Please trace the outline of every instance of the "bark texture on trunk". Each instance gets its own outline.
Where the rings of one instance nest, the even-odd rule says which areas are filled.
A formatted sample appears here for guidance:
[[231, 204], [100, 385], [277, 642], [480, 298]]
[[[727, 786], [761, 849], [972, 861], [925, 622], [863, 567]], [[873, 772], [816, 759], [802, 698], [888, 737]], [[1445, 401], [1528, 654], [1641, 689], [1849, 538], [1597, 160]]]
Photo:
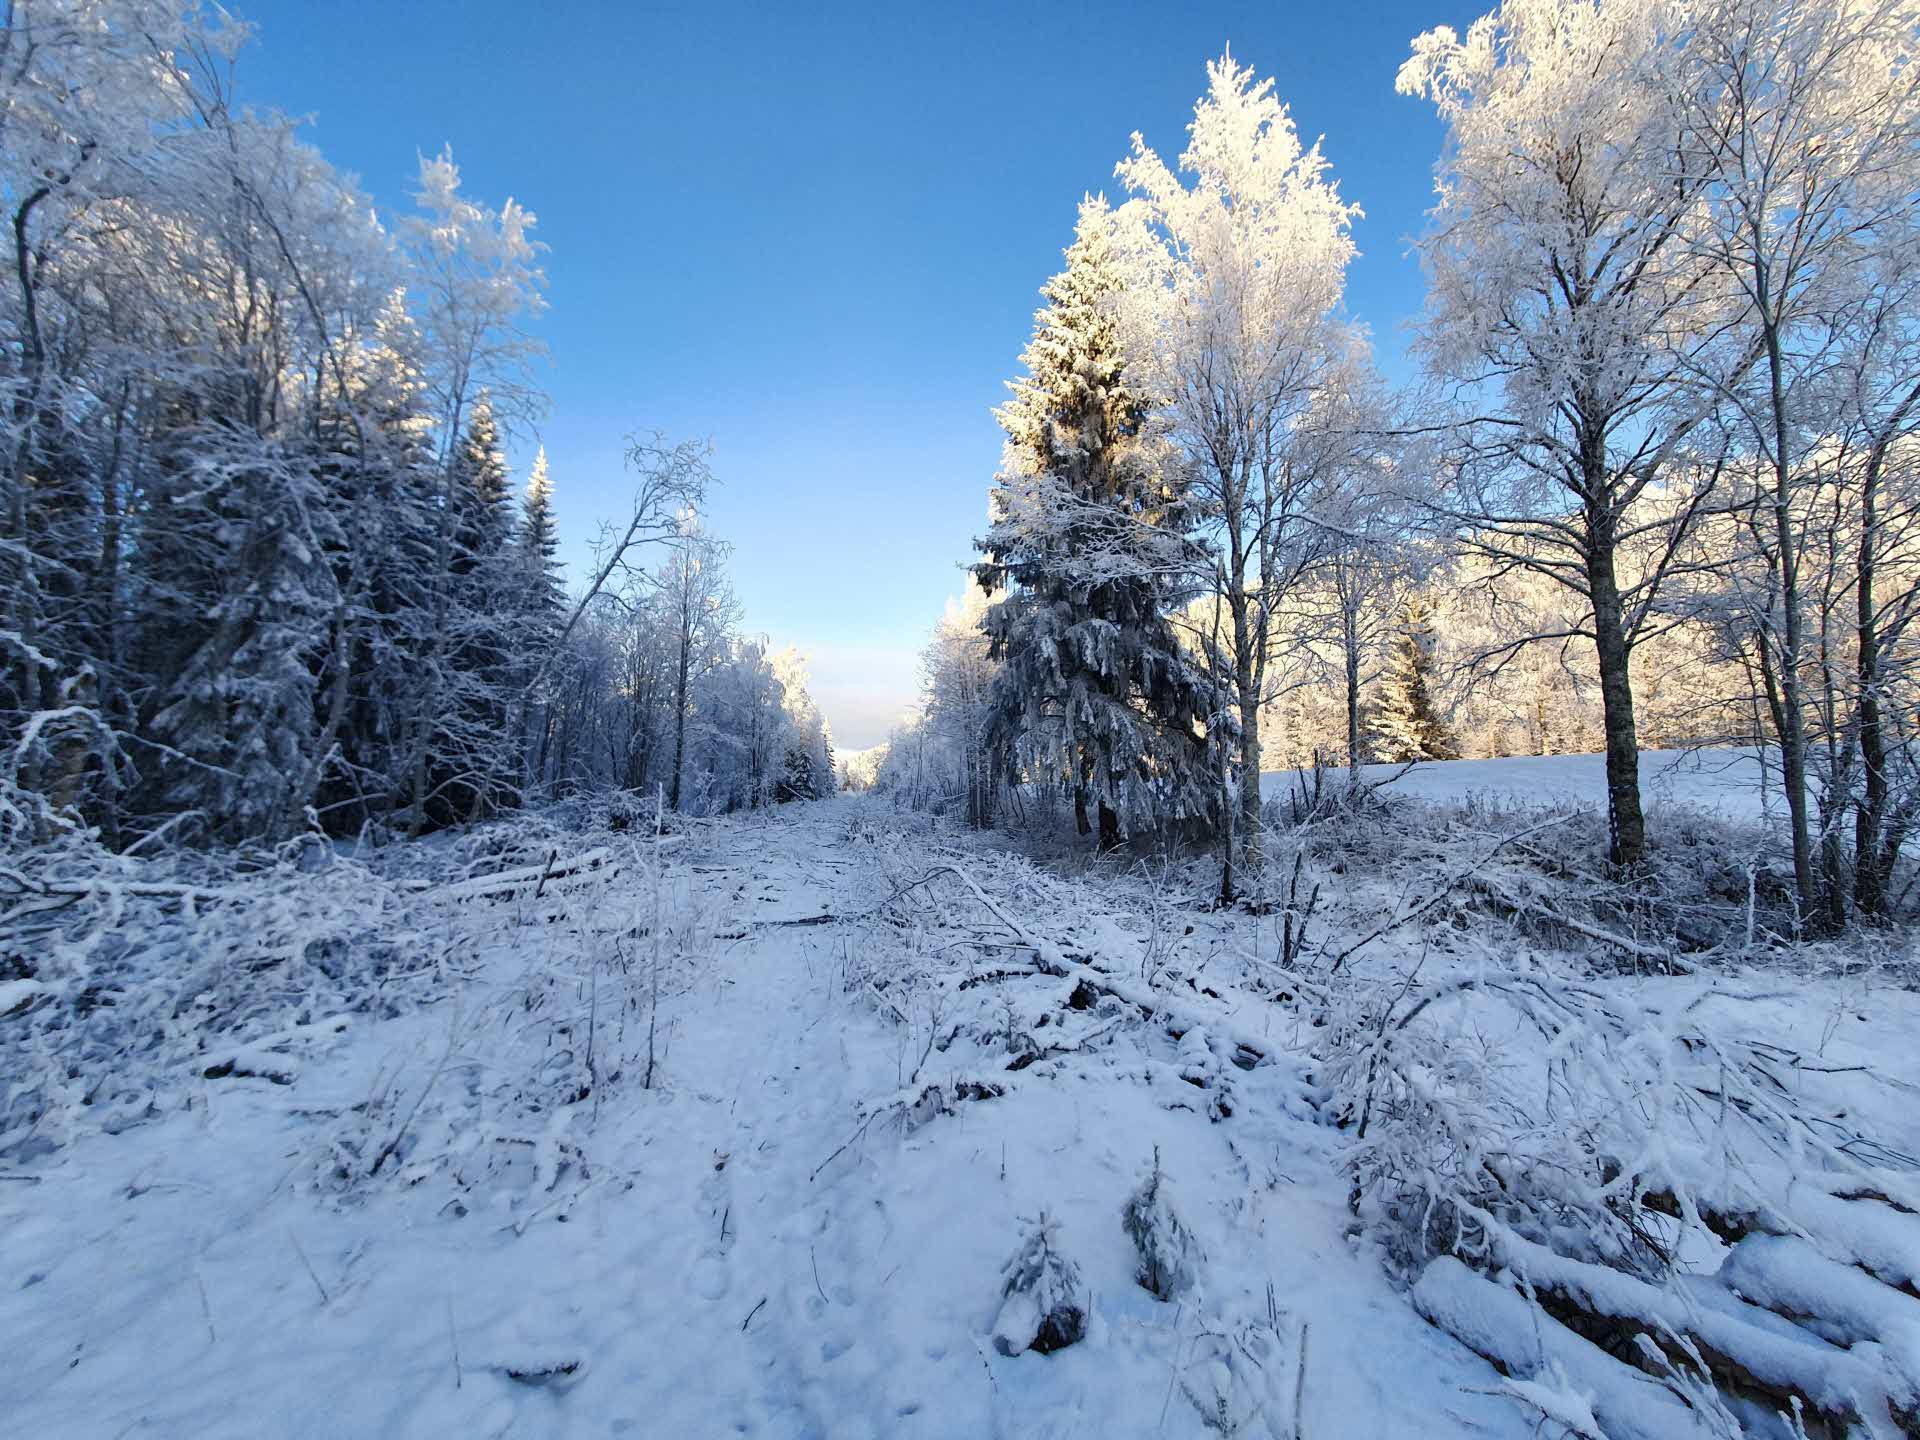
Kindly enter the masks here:
[[1639, 781], [1638, 744], [1629, 666], [1631, 650], [1615, 568], [1616, 539], [1612, 516], [1596, 506], [1588, 515], [1587, 573], [1602, 702], [1608, 803], [1609, 863], [1622, 871], [1637, 869], [1644, 860], [1645, 828]]

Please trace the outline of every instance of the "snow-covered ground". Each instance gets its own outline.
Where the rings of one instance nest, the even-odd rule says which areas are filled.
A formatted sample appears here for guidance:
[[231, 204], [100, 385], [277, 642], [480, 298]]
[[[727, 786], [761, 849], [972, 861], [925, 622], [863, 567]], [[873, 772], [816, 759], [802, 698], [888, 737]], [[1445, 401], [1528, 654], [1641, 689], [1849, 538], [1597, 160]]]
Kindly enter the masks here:
[[[1352, 1213], [1329, 1086], [1312, 1057], [1324, 1039], [1273, 986], [1279, 918], [1208, 912], [1208, 871], [1064, 880], [975, 837], [855, 798], [697, 828], [676, 843], [664, 875], [636, 867], [501, 893], [469, 881], [428, 892], [445, 980], [418, 1004], [251, 1053], [220, 1079], [189, 1069], [151, 1116], [0, 1168], [0, 1431], [19, 1437], [536, 1436], [1188, 1436], [1535, 1436], [1537, 1419], [1483, 1359], [1422, 1317]], [[1786, 999], [1743, 981], [1744, 1023], [1823, 1058], [1829, 1088], [1869, 1063], [1904, 1092], [1847, 1091], [1844, 1113], [1920, 1154], [1920, 1124], [1896, 1098], [1920, 1083], [1913, 996], [1857, 978], [1800, 981]], [[1081, 1271], [1088, 1336], [1055, 1354], [1001, 1355], [992, 1344], [1004, 1264], [1043, 1210]], [[1203, 1255], [1196, 1286], [1169, 1304], [1142, 1290], [1120, 1211], [1156, 1156]], [[1397, 902], [1386, 880], [1328, 896], [1315, 939], [1361, 933]], [[1633, 992], [1659, 1014], [1697, 1010], [1708, 981], [1663, 978]], [[656, 1081], [642, 1085], [657, 977]], [[368, 1164], [381, 1139], [400, 1138], [392, 1165]], [[1545, 1380], [1529, 1393], [1553, 1406], [1566, 1398]]]
[[[403, 1094], [421, 1086], [444, 1049], [478, 1073], [498, 1062], [518, 1007], [495, 1016], [486, 998], [515, 991], [545, 942], [540, 922], [503, 916], [469, 995], [393, 1020], [361, 1025], [284, 1087], [257, 1079], [202, 1081], [179, 1111], [116, 1136], [97, 1135], [0, 1185], [10, 1284], [0, 1288], [0, 1411], [18, 1436], [620, 1435], [655, 1436], [1109, 1435], [1206, 1433], [1175, 1379], [1206, 1360], [1207, 1332], [1264, 1317], [1271, 1285], [1289, 1348], [1307, 1335], [1306, 1435], [1415, 1433], [1451, 1412], [1491, 1435], [1526, 1433], [1509, 1406], [1459, 1390], [1456, 1371], [1478, 1363], [1424, 1323], [1342, 1236], [1341, 1184], [1327, 1163], [1330, 1134], [1302, 1108], [1294, 1066], [1234, 1072], [1235, 1119], [1212, 1124], [1170, 1041], [1115, 1040], [1055, 1077], [1051, 1061], [1009, 1074], [1004, 1043], [923, 1053], [928, 1013], [902, 1027], [852, 974], [887, 961], [865, 929], [777, 923], [871, 904], [849, 877], [875, 874], [875, 836], [854, 840], [837, 806], [714, 829], [690, 861], [719, 942], [663, 1010], [665, 1060], [653, 1091], [626, 1082], [598, 1110], [570, 1117], [588, 1172], [564, 1175], [551, 1196], [523, 1176], [454, 1208], [437, 1178], [338, 1200], [312, 1179], [326, 1127], [401, 1069]], [[1056, 1217], [1092, 1295], [1088, 1340], [1053, 1356], [1002, 1357], [989, 1344], [1003, 1264], [1042, 1207]], [[1162, 1305], [1135, 1284], [1119, 1211], [1158, 1148], [1213, 1260], [1203, 1301]], [[956, 1105], [907, 1133], [881, 1102], [974, 1073], [1006, 1085], [1004, 1096]], [[1279, 1434], [1288, 1433], [1298, 1354], [1291, 1347], [1271, 1380]], [[1047, 1009], [1068, 1016], [1069, 982], [1045, 978]], [[1020, 995], [1014, 1029], [1030, 1025], [1037, 996]], [[913, 864], [939, 863], [943, 852], [914, 840]], [[566, 1365], [573, 1373], [533, 1383], [511, 1377]]]
[[[1380, 764], [1361, 767], [1365, 781], [1384, 784], [1389, 792], [1425, 800], [1451, 801], [1482, 796], [1530, 804], [1569, 802], [1603, 809], [1607, 797], [1603, 755], [1597, 753], [1421, 763], [1410, 767]], [[1776, 772], [1763, 779], [1759, 753], [1751, 748], [1706, 748], [1689, 750], [1640, 752], [1643, 798], [1650, 809], [1676, 804], [1742, 822], [1762, 819], [1769, 799], [1776, 812], [1782, 804]], [[1262, 775], [1263, 794], [1270, 798], [1283, 795], [1300, 780], [1299, 772], [1277, 771]]]

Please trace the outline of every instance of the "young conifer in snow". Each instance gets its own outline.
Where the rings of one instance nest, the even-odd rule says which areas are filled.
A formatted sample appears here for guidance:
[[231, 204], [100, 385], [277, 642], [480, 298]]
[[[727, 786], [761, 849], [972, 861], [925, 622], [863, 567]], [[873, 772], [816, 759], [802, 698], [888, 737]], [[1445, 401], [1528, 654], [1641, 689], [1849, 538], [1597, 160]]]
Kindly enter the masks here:
[[1146, 406], [1125, 381], [1113, 305], [1124, 284], [1114, 253], [1110, 213], [1103, 200], [1085, 200], [1065, 270], [1049, 282], [1013, 399], [996, 413], [1008, 439], [977, 576], [986, 593], [1005, 592], [984, 618], [993, 657], [1005, 662], [992, 691], [989, 744], [1021, 768], [1063, 770], [1082, 835], [1090, 832], [1089, 807], [1097, 807], [1100, 846], [1117, 846], [1137, 820], [1152, 824], [1206, 814], [1216, 805], [1206, 737], [1219, 702], [1205, 674], [1185, 657], [1164, 612], [1173, 577], [1186, 565], [1187, 501], [1158, 451], [1142, 437]]
[[994, 1344], [1002, 1354], [1013, 1356], [1031, 1348], [1045, 1355], [1083, 1339], [1086, 1315], [1079, 1299], [1081, 1284], [1078, 1267], [1057, 1248], [1057, 1225], [1044, 1210], [1029, 1224], [1020, 1247], [1003, 1269], [1003, 1302], [994, 1327]]
[[1121, 1224], [1138, 1251], [1141, 1262], [1137, 1277], [1141, 1285], [1165, 1302], [1194, 1286], [1205, 1258], [1200, 1245], [1175, 1210], [1167, 1179], [1160, 1165], [1159, 1149], [1155, 1147], [1151, 1170], [1124, 1205]]
[[557, 528], [552, 505], [552, 481], [543, 445], [537, 452], [522, 503], [520, 522], [515, 542], [523, 611], [528, 620], [556, 631], [564, 613], [565, 590], [560, 577]]
[[1392, 643], [1374, 715], [1375, 746], [1382, 760], [1393, 763], [1454, 758], [1457, 753], [1453, 740], [1437, 714], [1433, 696], [1435, 641], [1433, 605], [1427, 598], [1415, 592], [1401, 607], [1399, 631]]

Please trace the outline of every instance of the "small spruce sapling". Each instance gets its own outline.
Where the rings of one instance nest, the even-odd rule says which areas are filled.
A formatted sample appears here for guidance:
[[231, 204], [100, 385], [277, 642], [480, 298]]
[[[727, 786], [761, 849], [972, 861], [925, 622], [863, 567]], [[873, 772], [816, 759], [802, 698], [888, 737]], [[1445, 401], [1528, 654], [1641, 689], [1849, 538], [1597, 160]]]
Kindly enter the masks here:
[[994, 1327], [994, 1345], [1002, 1354], [1012, 1356], [1029, 1349], [1046, 1354], [1075, 1343], [1084, 1337], [1086, 1316], [1078, 1299], [1080, 1284], [1079, 1268], [1057, 1248], [1057, 1225], [1044, 1210], [1029, 1224], [1019, 1249], [1003, 1268], [1003, 1302]]
[[1142, 1261], [1136, 1277], [1141, 1285], [1166, 1302], [1194, 1286], [1205, 1257], [1198, 1242], [1175, 1211], [1156, 1145], [1151, 1170], [1125, 1204], [1122, 1214], [1123, 1228], [1134, 1244]]

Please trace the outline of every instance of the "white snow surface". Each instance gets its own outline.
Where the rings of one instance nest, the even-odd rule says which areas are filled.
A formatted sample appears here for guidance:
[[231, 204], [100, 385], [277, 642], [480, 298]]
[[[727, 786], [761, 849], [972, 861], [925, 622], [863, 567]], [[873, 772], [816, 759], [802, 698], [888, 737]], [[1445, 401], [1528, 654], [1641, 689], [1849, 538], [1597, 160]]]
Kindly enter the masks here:
[[[1232, 943], [1260, 948], [1268, 921], [1206, 912], [1203, 893], [1051, 875], [979, 838], [856, 797], [694, 827], [674, 848], [658, 892], [640, 870], [580, 872], [572, 892], [474, 898], [485, 885], [444, 886], [438, 905], [459, 963], [428, 1002], [392, 1015], [325, 1016], [221, 1051], [246, 1063], [219, 1080], [191, 1070], [145, 1122], [0, 1168], [0, 1432], [17, 1437], [594, 1436], [1214, 1436], [1203, 1411], [1250, 1436], [1531, 1436], [1544, 1412], [1565, 1426], [1632, 1417], [1619, 1433], [1656, 1433], [1673, 1404], [1662, 1389], [1600, 1370], [1576, 1343], [1512, 1385], [1419, 1312], [1454, 1311], [1503, 1346], [1522, 1330], [1513, 1292], [1440, 1266], [1422, 1284], [1418, 1310], [1354, 1226], [1308, 1053], [1314, 1038], [1293, 1012], [1205, 968]], [[1808, 1081], [1852, 1086], [1861, 1065], [1919, 1082], [1909, 1042], [1920, 1008], [1906, 992], [1810, 979], [1736, 1011], [1838, 1068]], [[1086, 1286], [1087, 1338], [1052, 1355], [997, 1353], [1003, 1267], [1043, 1209]], [[1204, 1264], [1198, 1284], [1172, 1304], [1143, 1291], [1120, 1213], [1157, 1149]], [[662, 971], [657, 1084], [639, 1084], [648, 992], [643, 969], [589, 963], [608, 936], [625, 962], [647, 953], [643, 922], [659, 892], [673, 908], [683, 953]], [[357, 1186], [329, 1179], [344, 1136], [379, 1134], [417, 1114], [397, 1163]], [[1919, 1151], [1910, 1104], [1848, 1090], [1848, 1112]], [[1371, 924], [1383, 896], [1357, 886], [1316, 923], [1349, 933]], [[600, 1046], [597, 1094], [577, 1096], [583, 1023]], [[1901, 1240], [1859, 1239], [1885, 1270], [1906, 1274]], [[1703, 980], [1648, 980], [1654, 994], [1704, 994]], [[1096, 978], [1110, 993], [1082, 1006], [1075, 976]], [[1149, 933], [1142, 905], [1174, 912]]]
[[[343, 1200], [313, 1179], [325, 1129], [399, 1067], [403, 1094], [421, 1085], [456, 1031], [447, 1073], [502, 1064], [517, 1010], [470, 1029], [485, 991], [510, 992], [547, 939], [539, 917], [504, 905], [470, 916], [480, 947], [471, 992], [396, 1018], [358, 1022], [283, 1085], [264, 1078], [193, 1079], [183, 1107], [117, 1135], [85, 1136], [43, 1163], [1, 1172], [0, 1429], [19, 1437], [542, 1436], [1210, 1435], [1188, 1394], [1232, 1377], [1203, 1334], [1264, 1317], [1271, 1284], [1282, 1316], [1270, 1390], [1235, 1402], [1267, 1417], [1245, 1433], [1291, 1435], [1298, 1324], [1311, 1320], [1304, 1434], [1528, 1434], [1517, 1406], [1458, 1388], [1485, 1365], [1421, 1320], [1368, 1256], [1351, 1249], [1330, 1132], [1300, 1110], [1298, 1074], [1286, 1064], [1233, 1073], [1236, 1118], [1213, 1124], [1171, 1041], [1087, 1012], [1088, 1053], [1006, 1074], [1007, 1057], [931, 1053], [918, 1086], [975, 1071], [1007, 1084], [1003, 1097], [957, 1104], [909, 1130], [875, 1102], [902, 1091], [925, 1042], [848, 977], [869, 937], [837, 927], [765, 924], [875, 903], [851, 891], [877, 842], [852, 839], [844, 811], [859, 801], [791, 808], [774, 820], [718, 824], [678, 854], [726, 940], [661, 1011], [666, 1055], [655, 1090], [626, 1081], [572, 1118], [589, 1170], [561, 1175], [554, 1209], [537, 1173], [460, 1193], [471, 1213], [455, 1216], [444, 1176], [385, 1183]], [[1000, 1356], [991, 1343], [1004, 1264], [1041, 1206], [1053, 1215], [1088, 1287], [1088, 1338], [1052, 1355]], [[1203, 1298], [1163, 1305], [1138, 1286], [1119, 1212], [1157, 1146], [1192, 1210], [1185, 1218], [1216, 1261]], [[937, 864], [944, 852], [923, 839], [881, 835], [878, 846]], [[1036, 978], [1056, 1005], [1073, 982]], [[1055, 914], [1048, 934], [1081, 928]]]
[[[1382, 785], [1384, 793], [1431, 801], [1455, 802], [1482, 796], [1511, 804], [1569, 803], [1604, 810], [1606, 799], [1605, 757], [1596, 753], [1419, 763], [1411, 766], [1380, 764], [1362, 766], [1363, 781]], [[1752, 748], [1728, 747], [1665, 751], [1643, 750], [1640, 756], [1643, 801], [1651, 811], [1674, 805], [1710, 812], [1732, 821], [1756, 821], [1784, 808], [1776, 772], [1768, 772], [1763, 786], [1761, 754]], [[1261, 775], [1264, 799], [1280, 799], [1301, 780], [1299, 772], [1275, 771]]]

